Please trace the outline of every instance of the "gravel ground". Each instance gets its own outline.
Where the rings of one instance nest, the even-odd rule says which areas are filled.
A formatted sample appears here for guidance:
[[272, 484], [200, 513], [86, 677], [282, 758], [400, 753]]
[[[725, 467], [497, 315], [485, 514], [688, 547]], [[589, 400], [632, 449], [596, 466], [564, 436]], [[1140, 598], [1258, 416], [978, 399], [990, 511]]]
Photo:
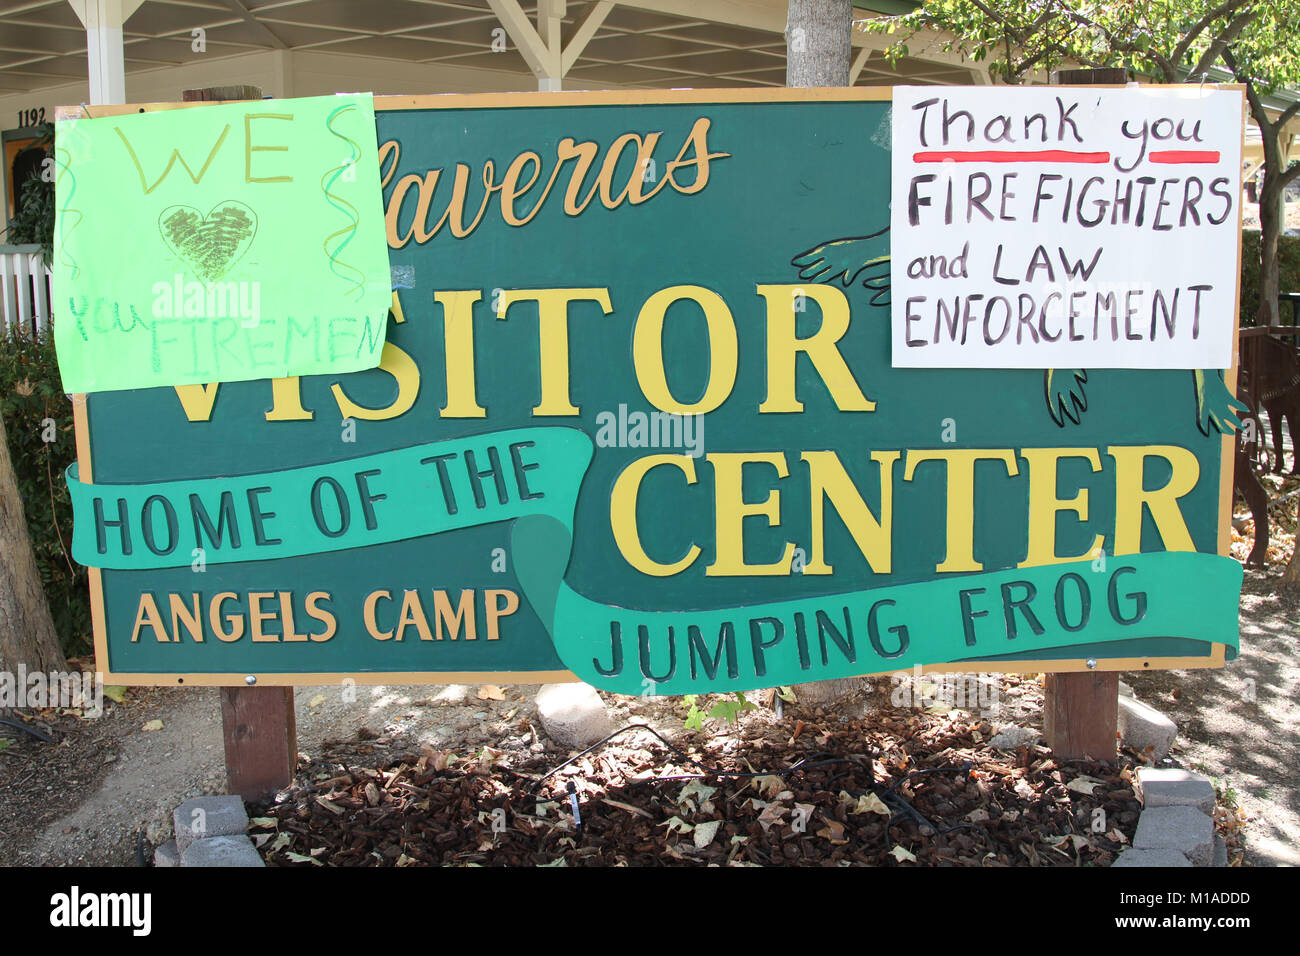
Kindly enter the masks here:
[[1245, 863], [1252, 865], [1300, 865], [1300, 722], [1300, 657], [1297, 653], [1297, 623], [1300, 619], [1300, 593], [1279, 588], [1280, 567], [1271, 574], [1247, 570], [1241, 602], [1241, 656], [1222, 671], [1202, 670], [1147, 673], [1127, 676], [1140, 698], [1173, 718], [1180, 728], [1173, 755], [1183, 766], [1205, 773], [1246, 815]]

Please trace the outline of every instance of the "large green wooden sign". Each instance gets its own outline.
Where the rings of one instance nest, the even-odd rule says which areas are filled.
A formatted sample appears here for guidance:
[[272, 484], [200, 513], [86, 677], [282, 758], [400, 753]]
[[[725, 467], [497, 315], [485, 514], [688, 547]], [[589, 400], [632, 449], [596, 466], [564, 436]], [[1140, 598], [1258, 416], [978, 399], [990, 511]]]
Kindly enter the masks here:
[[380, 368], [359, 372], [89, 394], [80, 407], [74, 555], [93, 572], [99, 667], [121, 683], [284, 683], [340, 680], [551, 680], [568, 674], [623, 694], [738, 690], [930, 665], [999, 670], [1214, 666], [1235, 653], [1241, 567], [1225, 555], [1232, 445], [1214, 426], [1230, 415], [1226, 392], [1192, 392], [1187, 371], [1097, 370], [1045, 379], [1043, 371], [892, 369], [889, 354], [890, 107], [887, 93], [855, 90], [377, 98], [376, 119], [394, 293]]

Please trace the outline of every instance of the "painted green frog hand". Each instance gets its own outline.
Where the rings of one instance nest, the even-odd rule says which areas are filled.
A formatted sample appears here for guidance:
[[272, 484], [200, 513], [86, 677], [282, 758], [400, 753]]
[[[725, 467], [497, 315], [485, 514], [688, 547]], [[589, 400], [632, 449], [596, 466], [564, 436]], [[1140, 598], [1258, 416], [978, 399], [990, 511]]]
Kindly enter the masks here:
[[889, 303], [890, 260], [889, 231], [888, 227], [877, 232], [863, 237], [850, 237], [828, 241], [795, 256], [790, 262], [800, 268], [799, 278], [818, 283], [840, 282], [845, 288], [860, 280], [861, 285], [875, 292], [870, 301], [872, 305], [885, 305]]
[[1062, 370], [1050, 370], [1045, 371], [1044, 382], [1045, 395], [1049, 413], [1058, 426], [1064, 427], [1066, 418], [1076, 424], [1080, 424], [1080, 416], [1087, 408], [1087, 401], [1084, 387], [1088, 380], [1088, 372], [1082, 369]]
[[1223, 434], [1238, 431], [1242, 426], [1240, 416], [1249, 412], [1248, 407], [1233, 396], [1228, 390], [1221, 370], [1197, 371], [1193, 371], [1196, 400], [1197, 426], [1203, 434], [1210, 435], [1210, 427]]

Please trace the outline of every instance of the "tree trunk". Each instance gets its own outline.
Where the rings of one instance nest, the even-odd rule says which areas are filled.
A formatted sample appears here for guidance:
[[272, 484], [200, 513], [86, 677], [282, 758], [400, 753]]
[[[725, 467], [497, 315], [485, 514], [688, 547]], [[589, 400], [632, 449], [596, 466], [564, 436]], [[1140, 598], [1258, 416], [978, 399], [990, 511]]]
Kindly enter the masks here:
[[848, 86], [851, 66], [852, 0], [789, 0], [786, 35], [787, 51], [787, 74], [786, 83], [788, 87]]
[[[1286, 185], [1280, 139], [1283, 123], [1272, 123], [1248, 81], [1247, 91], [1252, 114], [1261, 132], [1261, 142], [1264, 159], [1264, 175], [1260, 192], [1259, 208], [1261, 228], [1259, 286], [1259, 302], [1256, 323], [1261, 326], [1280, 326], [1279, 301], [1280, 282], [1279, 241], [1283, 226], [1284, 208], [1283, 203]], [[1290, 589], [1300, 586], [1300, 543], [1297, 543], [1282, 575], [1282, 584]]]
[[[1279, 240], [1284, 224], [1284, 195], [1289, 179], [1285, 165], [1281, 136], [1288, 122], [1295, 117], [1300, 106], [1291, 105], [1274, 119], [1270, 117], [1253, 79], [1241, 70], [1230, 49], [1224, 49], [1223, 59], [1239, 82], [1244, 85], [1250, 114], [1260, 131], [1264, 173], [1260, 188], [1259, 207], [1261, 230], [1261, 256], [1259, 278], [1259, 301], [1256, 323], [1261, 326], [1275, 326], [1280, 324], [1278, 295], [1280, 283], [1279, 270]], [[1294, 553], [1287, 570], [1286, 580], [1300, 579], [1300, 570]]]
[[[1260, 250], [1261, 259], [1258, 284], [1259, 300], [1257, 324], [1261, 326], [1276, 326], [1280, 324], [1279, 305], [1280, 279], [1279, 254], [1279, 239], [1282, 229], [1282, 189], [1279, 182], [1278, 168], [1281, 158], [1275, 155], [1273, 163], [1266, 160], [1266, 169], [1259, 200], [1259, 209], [1261, 229]], [[1276, 152], [1265, 147], [1266, 158], [1270, 152]]]
[[0, 421], [0, 669], [15, 673], [21, 663], [29, 671], [53, 672], [67, 670], [67, 664], [58, 639], [36, 565], [15, 473], [8, 450], [3, 421]]
[[[848, 86], [852, 59], [852, 0], [789, 0], [786, 36], [787, 50], [787, 87]], [[863, 683], [862, 678], [847, 678], [799, 684], [792, 688], [799, 703], [815, 705], [830, 703], [858, 689]]]

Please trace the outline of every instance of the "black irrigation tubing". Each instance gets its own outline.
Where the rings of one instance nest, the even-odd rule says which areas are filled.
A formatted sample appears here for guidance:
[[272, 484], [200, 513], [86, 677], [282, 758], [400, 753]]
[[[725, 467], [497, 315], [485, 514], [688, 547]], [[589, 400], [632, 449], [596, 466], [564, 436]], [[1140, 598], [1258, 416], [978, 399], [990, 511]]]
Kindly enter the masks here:
[[[961, 766], [928, 768], [911, 772], [898, 780], [888, 788], [880, 792], [882, 802], [898, 809], [915, 820], [922, 831], [927, 829], [937, 837], [960, 830], [968, 829], [979, 832], [990, 847], [994, 846], [993, 840], [985, 828], [977, 824], [966, 822], [958, 823], [949, 827], [938, 828], [897, 792], [898, 788], [916, 777], [933, 773], [946, 772], [957, 772], [969, 778], [973, 768], [973, 762], [964, 760]], [[845, 791], [855, 796], [865, 795], [866, 791], [859, 793]], [[874, 786], [870, 792], [875, 792]]]
[[23, 731], [47, 743], [55, 743], [55, 738], [41, 731], [22, 722], [3, 717], [0, 717], [0, 724], [11, 727], [15, 729]]

